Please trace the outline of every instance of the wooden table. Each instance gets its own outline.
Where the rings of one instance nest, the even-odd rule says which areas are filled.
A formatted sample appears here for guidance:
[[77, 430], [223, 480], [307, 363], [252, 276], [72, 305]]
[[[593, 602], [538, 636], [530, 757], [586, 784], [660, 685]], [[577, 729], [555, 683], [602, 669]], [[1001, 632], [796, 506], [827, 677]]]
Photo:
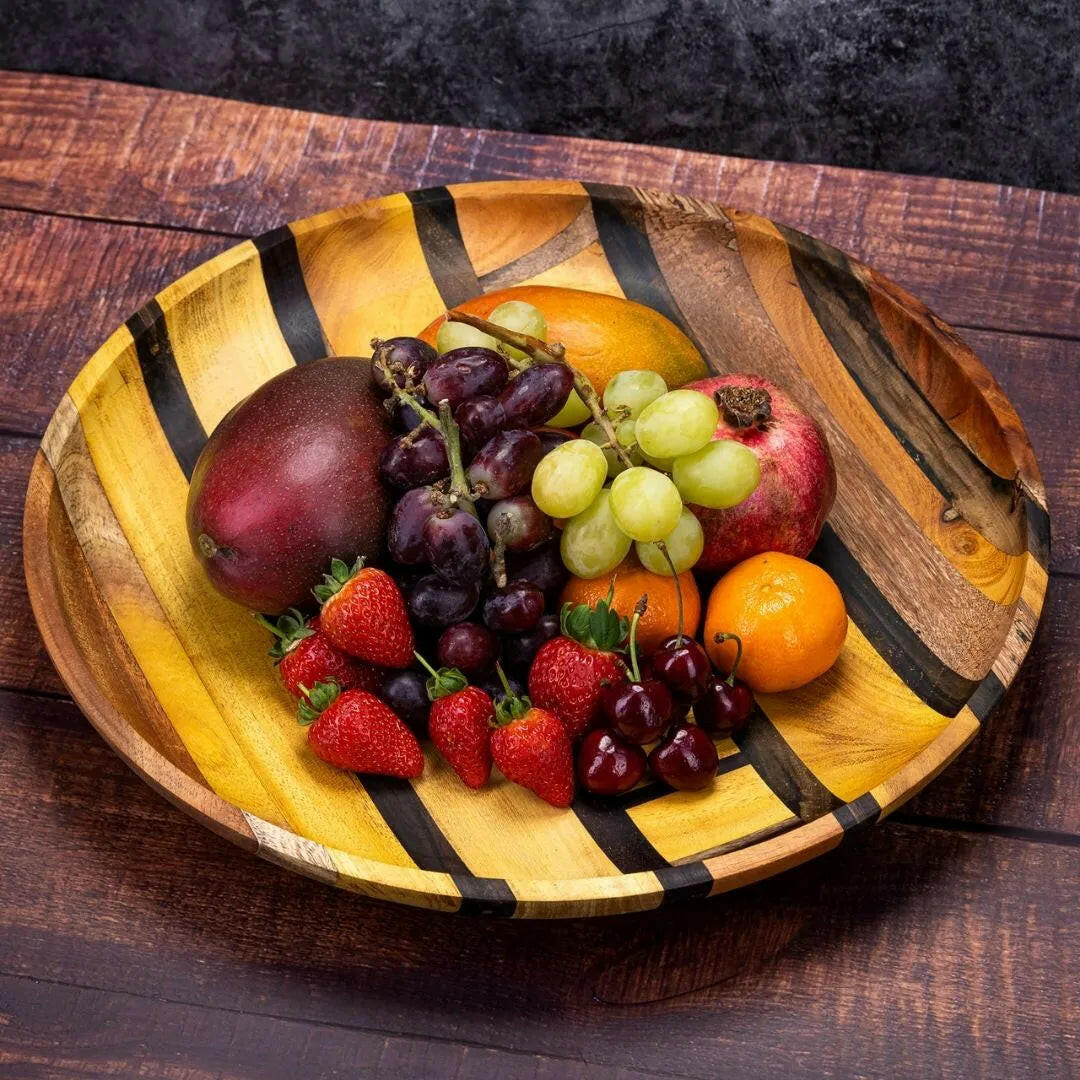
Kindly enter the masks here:
[[[85, 80], [0, 73], [0, 344], [0, 605], [0, 1073], [0, 1077], [501, 1077], [1065, 1077], [1079, 1070], [1077, 901], [1080, 884], [1080, 438], [1080, 198], [987, 185], [739, 159], [592, 141], [380, 123], [308, 114]], [[475, 178], [566, 177], [667, 188], [762, 212], [821, 236], [893, 276], [959, 327], [1002, 383], [1029, 427], [1049, 488], [1054, 541], [1049, 602], [1027, 664], [987, 728], [945, 775], [890, 820], [813, 863], [737, 894], [636, 916], [540, 924], [458, 918], [368, 903], [245, 856], [162, 802], [111, 753], [65, 694], [32, 624], [22, 581], [19, 530], [26, 477], [39, 435], [71, 376], [112, 329], [166, 282], [237, 240], [290, 219], [376, 194]]]

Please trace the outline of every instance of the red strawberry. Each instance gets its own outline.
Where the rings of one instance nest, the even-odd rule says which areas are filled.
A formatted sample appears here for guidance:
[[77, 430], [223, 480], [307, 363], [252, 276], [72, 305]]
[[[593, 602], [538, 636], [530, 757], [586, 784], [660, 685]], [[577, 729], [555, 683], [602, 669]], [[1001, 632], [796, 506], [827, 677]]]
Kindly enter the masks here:
[[378, 669], [353, 658], [338, 649], [320, 629], [320, 619], [316, 616], [307, 621], [297, 609], [293, 608], [273, 622], [260, 614], [256, 619], [278, 638], [268, 654], [274, 659], [283, 683], [287, 691], [297, 697], [302, 697], [301, 685], [313, 686], [318, 682], [335, 681], [344, 690], [359, 688], [375, 694], [383, 677]]
[[432, 702], [428, 719], [428, 731], [432, 742], [466, 785], [475, 789], [483, 787], [489, 780], [492, 762], [490, 746], [491, 733], [490, 724], [494, 716], [494, 706], [488, 694], [476, 687], [470, 686], [462, 672], [454, 668], [433, 669], [422, 657], [417, 657], [431, 675], [427, 682], [427, 693]]
[[413, 660], [414, 639], [404, 600], [396, 583], [385, 571], [364, 566], [362, 557], [350, 568], [340, 559], [331, 560], [331, 574], [324, 575], [324, 584], [315, 587], [313, 592], [322, 604], [321, 629], [337, 647], [354, 656], [382, 667], [403, 668], [410, 666]]
[[508, 696], [500, 701], [496, 711], [497, 719], [490, 741], [492, 758], [508, 780], [526, 787], [552, 806], [565, 807], [571, 804], [574, 793], [573, 753], [570, 740], [562, 723], [553, 713], [532, 706], [529, 699], [512, 694], [504, 681]]
[[627, 635], [627, 621], [610, 608], [611, 594], [607, 599], [599, 601], [594, 609], [584, 604], [573, 607], [569, 604], [564, 605], [561, 615], [562, 635], [545, 643], [537, 653], [529, 672], [528, 685], [530, 696], [536, 707], [554, 712], [564, 724], [571, 739], [583, 734], [600, 714], [600, 697], [604, 684], [623, 682], [626, 677], [624, 665], [614, 651]]
[[334, 766], [354, 772], [409, 778], [420, 776], [424, 767], [424, 758], [416, 736], [390, 708], [375, 696], [363, 690], [341, 691], [336, 683], [317, 683], [310, 691], [304, 688], [305, 696], [298, 708], [300, 723], [309, 725], [307, 741], [317, 756]]

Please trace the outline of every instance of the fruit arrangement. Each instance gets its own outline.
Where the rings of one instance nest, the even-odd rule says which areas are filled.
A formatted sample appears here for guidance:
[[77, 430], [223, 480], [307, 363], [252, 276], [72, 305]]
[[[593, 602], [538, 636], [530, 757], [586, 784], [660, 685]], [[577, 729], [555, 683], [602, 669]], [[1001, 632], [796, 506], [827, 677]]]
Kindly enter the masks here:
[[[696, 380], [705, 367], [690, 341], [662, 316], [637, 304], [567, 289], [519, 288], [466, 303], [415, 336], [372, 341], [373, 357], [327, 359], [279, 375], [225, 416], [194, 470], [187, 515], [192, 547], [215, 587], [259, 613], [282, 683], [295, 698], [311, 751], [336, 767], [409, 779], [422, 774], [426, 738], [466, 786], [483, 790], [495, 769], [555, 807], [569, 806], [577, 791], [619, 796], [649, 775], [676, 790], [699, 790], [712, 784], [719, 763], [715, 740], [739, 733], [754, 712], [754, 693], [792, 689], [822, 674], [839, 656], [848, 624], [843, 599], [824, 571], [806, 561], [835, 497], [835, 472], [822, 429], [780, 388], [748, 373]], [[545, 304], [565, 342], [550, 340], [548, 319], [534, 300]], [[720, 572], [707, 601], [701, 641], [702, 594]]]

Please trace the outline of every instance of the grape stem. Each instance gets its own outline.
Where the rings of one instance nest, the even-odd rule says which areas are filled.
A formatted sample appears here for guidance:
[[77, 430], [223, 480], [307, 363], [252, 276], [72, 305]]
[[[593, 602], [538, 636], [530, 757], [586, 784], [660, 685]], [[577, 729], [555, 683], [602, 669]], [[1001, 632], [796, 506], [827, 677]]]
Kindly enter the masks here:
[[381, 357], [374, 360], [374, 365], [384, 374], [388, 386], [394, 399], [399, 403], [407, 405], [412, 408], [424, 423], [438, 431], [442, 432], [442, 427], [438, 417], [418, 401], [414, 394], [398, 385], [395, 374]]
[[439, 402], [439, 429], [443, 434], [450, 466], [450, 499], [452, 503], [464, 502], [469, 509], [473, 509], [472, 496], [464, 469], [461, 450], [459, 427], [453, 417], [448, 399], [444, 399]]
[[673, 576], [676, 593], [678, 618], [677, 625], [677, 644], [681, 647], [683, 640], [684, 614], [682, 593], [680, 579], [664, 540], [654, 541], [667, 562]]
[[497, 587], [504, 588], [507, 583], [507, 575], [505, 561], [506, 546], [505, 541], [505, 530], [500, 519], [496, 524], [494, 530], [494, 543], [491, 550], [491, 563], [492, 573]]
[[[618, 443], [615, 430], [610, 419], [604, 411], [598, 395], [587, 378], [566, 360], [565, 347], [560, 343], [548, 343], [532, 336], [504, 328], [466, 312], [451, 310], [445, 316], [448, 321], [460, 322], [478, 329], [492, 337], [523, 352], [528, 356], [531, 363], [564, 363], [573, 374], [575, 388], [592, 415], [594, 420], [602, 430], [621, 464], [626, 468], [634, 467], [628, 452]], [[523, 368], [531, 365], [522, 361]]]

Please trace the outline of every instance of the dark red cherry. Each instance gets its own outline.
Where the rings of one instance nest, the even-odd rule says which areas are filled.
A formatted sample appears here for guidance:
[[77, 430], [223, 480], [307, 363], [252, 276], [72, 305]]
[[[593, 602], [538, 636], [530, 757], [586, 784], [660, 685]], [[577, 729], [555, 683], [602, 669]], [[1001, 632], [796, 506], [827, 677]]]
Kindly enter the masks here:
[[605, 718], [620, 736], [634, 744], [646, 744], [658, 738], [671, 722], [674, 710], [674, 702], [666, 685], [658, 679], [647, 677], [640, 682], [614, 684], [604, 687], [601, 693], [601, 704]]
[[703, 693], [693, 705], [694, 718], [703, 729], [718, 735], [727, 736], [740, 732], [746, 725], [754, 706], [753, 694], [746, 684], [737, 679], [731, 685], [724, 676], [713, 675], [709, 680]]
[[649, 767], [656, 778], [679, 790], [697, 790], [708, 786], [715, 776], [718, 764], [718, 756], [712, 740], [708, 734], [695, 724], [682, 723], [676, 726], [669, 734], [648, 756]]
[[611, 728], [600, 728], [586, 733], [577, 754], [576, 769], [579, 782], [589, 792], [602, 795], [618, 795], [634, 787], [645, 773], [646, 757], [640, 747], [626, 742]]
[[701, 695], [712, 672], [711, 664], [702, 646], [690, 637], [677, 635], [665, 639], [650, 657], [650, 666], [654, 675], [665, 683], [675, 699], [690, 704]]

